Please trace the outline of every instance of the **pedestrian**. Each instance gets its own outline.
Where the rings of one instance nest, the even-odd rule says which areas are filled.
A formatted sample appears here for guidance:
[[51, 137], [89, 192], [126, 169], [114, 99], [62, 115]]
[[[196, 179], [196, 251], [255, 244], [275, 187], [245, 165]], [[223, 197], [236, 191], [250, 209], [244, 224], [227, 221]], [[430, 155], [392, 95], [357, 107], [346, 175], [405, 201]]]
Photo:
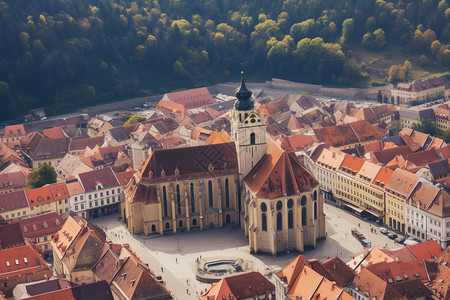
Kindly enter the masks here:
[[163, 270], [163, 267], [161, 267], [161, 272], [165, 272]]
[[178, 263], [177, 260], [177, 258], [175, 259], [176, 263]]
[[361, 227], [359, 222], [358, 225], [360, 227]]

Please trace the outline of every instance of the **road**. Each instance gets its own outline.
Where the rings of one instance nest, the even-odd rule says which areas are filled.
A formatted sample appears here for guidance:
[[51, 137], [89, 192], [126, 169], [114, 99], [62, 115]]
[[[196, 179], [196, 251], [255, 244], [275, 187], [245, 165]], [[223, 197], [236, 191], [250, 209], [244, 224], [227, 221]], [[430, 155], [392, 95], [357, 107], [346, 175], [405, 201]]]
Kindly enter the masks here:
[[[266, 255], [253, 255], [249, 253], [248, 241], [240, 230], [229, 227], [202, 231], [184, 232], [166, 236], [155, 237], [145, 236], [133, 236], [127, 232], [118, 219], [118, 214], [89, 220], [94, 224], [104, 229], [110, 239], [115, 243], [128, 243], [144, 263], [148, 263], [151, 269], [158, 275], [162, 276], [167, 285], [177, 299], [197, 299], [198, 293], [203, 292], [211, 286], [195, 280], [195, 261], [197, 257], [239, 257], [253, 261], [253, 269], [266, 273], [277, 271], [286, 265], [301, 253], [295, 252], [276, 256]], [[327, 232], [327, 238], [318, 242], [317, 248], [303, 253], [307, 259], [317, 258], [322, 261], [329, 257], [338, 256], [346, 262], [350, 261], [354, 257], [362, 254], [363, 249], [360, 243], [351, 234], [351, 229], [355, 227], [371, 241], [373, 246], [380, 248], [387, 246], [390, 250], [400, 247], [379, 232], [379, 228], [374, 225], [366, 223], [348, 212], [325, 203], [325, 208]], [[370, 231], [372, 227], [377, 229], [377, 234]]]

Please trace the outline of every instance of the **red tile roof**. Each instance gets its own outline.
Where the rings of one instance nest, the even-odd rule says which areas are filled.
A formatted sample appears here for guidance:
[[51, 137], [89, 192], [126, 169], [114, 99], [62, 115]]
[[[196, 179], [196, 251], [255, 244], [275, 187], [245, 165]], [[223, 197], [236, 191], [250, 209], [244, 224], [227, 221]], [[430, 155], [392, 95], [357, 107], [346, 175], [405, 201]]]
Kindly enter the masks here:
[[430, 240], [425, 242], [410, 246], [407, 246], [411, 253], [413, 254], [419, 259], [433, 260], [441, 255], [443, 251], [442, 247], [435, 241], [434, 240]]
[[292, 261], [287, 265], [279, 272], [276, 275], [282, 280], [290, 287], [299, 273], [303, 266], [304, 265], [310, 266], [309, 262], [308, 261], [303, 255], [299, 255], [297, 258]]
[[318, 141], [323, 142], [331, 146], [335, 147], [339, 147], [344, 146], [350, 144], [358, 143], [359, 142], [358, 138], [354, 132], [349, 124], [342, 124], [344, 125], [339, 125], [313, 129]]
[[299, 135], [295, 135], [287, 137], [282, 137], [277, 141], [282, 149], [289, 152], [297, 151], [301, 151], [306, 149], [312, 145], [315, 141], [315, 140], [314, 136], [310, 135], [306, 135], [300, 134]]
[[115, 175], [111, 167], [106, 168], [100, 169], [83, 173], [78, 174], [79, 180], [83, 187], [86, 192], [90, 192], [96, 190], [98, 185], [101, 184], [103, 188], [108, 188], [121, 186]]
[[268, 117], [272, 117], [281, 114], [281, 112], [277, 106], [272, 102], [270, 102], [260, 106], [257, 111], [258, 113], [259, 114]]
[[187, 109], [191, 109], [217, 103], [211, 95], [206, 87], [202, 87], [204, 88], [200, 88], [183, 91], [171, 93], [164, 94], [163, 100], [168, 100], [177, 103], [183, 104]]
[[428, 150], [408, 154], [406, 158], [407, 160], [412, 162], [413, 163], [417, 166], [423, 166], [434, 161], [439, 160], [439, 159], [438, 155], [434, 149], [433, 148]]
[[19, 209], [25, 208], [29, 206], [29, 204], [25, 191], [18, 191], [4, 194], [0, 194], [0, 213], [3, 213], [16, 210]]
[[135, 170], [130, 170], [132, 171], [128, 171], [116, 173], [116, 176], [120, 184], [124, 186], [128, 184], [128, 183], [136, 172]]
[[353, 289], [357, 288], [359, 293], [363, 294], [367, 293], [368, 297], [379, 300], [404, 300], [404, 298], [399, 292], [386, 282], [381, 279], [366, 268], [363, 268], [361, 272], [356, 275], [351, 285]]
[[274, 298], [275, 286], [260, 273], [258, 272], [252, 272], [224, 278], [214, 285], [204, 294], [199, 297], [203, 300], [209, 299], [214, 300], [230, 299], [232, 295], [236, 300], [245, 299], [258, 299], [262, 296], [267, 298], [270, 294]]
[[5, 221], [1, 220], [0, 227], [0, 249], [4, 249], [14, 247], [21, 246], [25, 244], [21, 228], [19, 223], [15, 220], [10, 221], [10, 223], [2, 223]]
[[170, 101], [166, 100], [160, 100], [156, 106], [156, 110], [161, 110], [161, 111], [170, 113], [176, 115], [188, 115], [188, 112], [186, 108], [183, 104]]
[[66, 182], [67, 189], [69, 193], [71, 196], [83, 193], [85, 192], [82, 185], [81, 184], [77, 179], [76, 181]]
[[383, 167], [381, 167], [377, 175], [375, 177], [372, 183], [372, 185], [383, 187], [390, 179], [393, 173], [393, 171], [387, 168]]
[[26, 135], [26, 132], [22, 123], [17, 125], [9, 125], [5, 126], [4, 134], [4, 138], [6, 138], [17, 137]]
[[405, 197], [408, 197], [415, 187], [420, 177], [405, 170], [397, 168], [392, 175], [389, 181], [386, 185], [386, 191], [392, 191], [400, 194]]
[[57, 201], [69, 198], [70, 196], [69, 192], [68, 191], [67, 186], [65, 182], [60, 182], [62, 183], [55, 183], [50, 185], [51, 190], [55, 201]]
[[352, 155], [346, 155], [340, 167], [340, 170], [345, 173], [348, 173], [352, 175], [356, 175], [360, 170], [366, 161], [362, 159]]
[[52, 193], [50, 186], [44, 186], [42, 187], [28, 190], [27, 189], [26, 194], [31, 208], [32, 207], [39, 205], [48, 204], [54, 202], [55, 200]]
[[0, 250], [0, 280], [4, 280], [8, 278], [12, 278], [18, 276], [22, 276], [28, 274], [32, 274], [35, 272], [45, 270], [50, 272], [49, 277], [53, 272], [50, 268], [45, 262], [40, 255], [35, 252], [32, 247], [28, 245], [6, 249]]
[[51, 139], [55, 139], [66, 138], [67, 136], [61, 127], [53, 127], [55, 128], [46, 129], [42, 130], [42, 134], [47, 137]]
[[260, 197], [271, 198], [293, 195], [314, 188], [318, 183], [299, 161], [293, 153], [285, 152], [269, 139], [267, 153], [247, 175], [244, 180], [246, 184], [252, 191], [256, 195]]
[[18, 220], [23, 233], [24, 237], [31, 237], [49, 235], [55, 233], [61, 229], [64, 223], [61, 217], [55, 212], [51, 212], [43, 214], [32, 217], [25, 218]]

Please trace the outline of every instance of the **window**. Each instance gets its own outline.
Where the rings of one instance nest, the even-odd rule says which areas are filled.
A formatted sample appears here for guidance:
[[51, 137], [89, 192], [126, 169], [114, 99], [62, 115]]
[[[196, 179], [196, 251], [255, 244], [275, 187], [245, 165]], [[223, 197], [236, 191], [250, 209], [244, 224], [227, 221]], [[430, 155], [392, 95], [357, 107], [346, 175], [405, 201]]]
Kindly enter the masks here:
[[210, 179], [208, 182], [209, 201], [209, 207], [213, 207], [213, 189], [212, 182]]
[[281, 211], [282, 207], [282, 201], [278, 201], [276, 205], [276, 207], [278, 211]]
[[90, 201], [92, 199], [92, 195], [89, 195], [88, 198]]
[[165, 225], [166, 229], [169, 229], [170, 227], [169, 221], [168, 223], [167, 221]]
[[151, 229], [152, 227], [152, 232], [155, 232], [156, 231], [156, 227], [157, 226], [153, 225], [152, 225]]
[[179, 184], [177, 184], [176, 189], [177, 204], [178, 214], [181, 214], [181, 202], [180, 189]]
[[302, 207], [302, 226], [306, 226], [307, 222], [307, 214], [306, 207]]
[[81, 195], [80, 198], [80, 200], [83, 200], [83, 195]]
[[228, 177], [225, 181], [225, 192], [226, 204], [226, 208], [229, 208], [229, 184]]
[[[164, 211], [164, 215], [166, 218], [168, 213], [167, 206], [167, 201], [166, 188], [167, 187], [163, 186], [163, 201]], [[169, 223], [166, 223], [166, 228], [168, 228], [167, 225]]]
[[106, 196], [109, 196], [109, 191], [106, 191]]
[[190, 185], [191, 201], [191, 210], [193, 214], [195, 211], [195, 200], [194, 187], [194, 183], [191, 183]]
[[282, 230], [282, 214], [283, 213], [279, 212], [277, 214], [277, 229], [278, 231]]
[[96, 198], [97, 200], [98, 195], [96, 192], [94, 195], [95, 200]]
[[262, 231], [267, 231], [267, 220], [266, 213], [262, 213]]
[[301, 205], [304, 206], [306, 205], [306, 200], [307, 202], [306, 197], [307, 196], [303, 196], [301, 199]]
[[251, 133], [250, 136], [250, 143], [251, 145], [255, 145], [256, 141], [255, 140], [255, 133]]
[[84, 204], [81, 204], [81, 209], [84, 209]]
[[79, 210], [78, 209], [78, 205], [75, 205], [75, 211]]
[[195, 219], [193, 219], [193, 226], [197, 226], [197, 220]]
[[111, 193], [114, 194], [115, 194], [115, 190], [112, 190]]
[[293, 228], [293, 211], [292, 209], [288, 211], [288, 228], [291, 229]]
[[314, 205], [314, 219], [317, 220], [317, 203], [315, 200]]
[[103, 192], [100, 192], [100, 197], [103, 197]]

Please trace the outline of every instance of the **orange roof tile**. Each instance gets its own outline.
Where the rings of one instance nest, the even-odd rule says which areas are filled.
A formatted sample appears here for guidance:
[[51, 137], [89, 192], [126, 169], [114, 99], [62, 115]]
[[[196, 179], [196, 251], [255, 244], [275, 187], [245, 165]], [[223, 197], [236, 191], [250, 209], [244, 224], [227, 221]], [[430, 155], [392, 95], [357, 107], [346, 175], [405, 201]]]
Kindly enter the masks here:
[[294, 195], [306, 190], [314, 188], [318, 183], [314, 178], [300, 163], [294, 154], [285, 152], [280, 148], [269, 138], [267, 153], [247, 175], [244, 179], [245, 183], [252, 191], [256, 195], [260, 197], [273, 198], [289, 195]]
[[42, 130], [42, 134], [47, 137], [51, 139], [55, 139], [66, 138], [67, 136], [61, 127], [53, 127], [55, 128], [46, 129]]
[[318, 157], [316, 162], [317, 164], [325, 167], [334, 171], [337, 171], [340, 167], [346, 155], [345, 153], [335, 148], [331, 147], [328, 149], [324, 148]]
[[8, 278], [12, 278], [18, 276], [22, 276], [27, 274], [31, 275], [36, 272], [44, 270], [48, 271], [52, 274], [51, 270], [39, 254], [36, 253], [30, 245], [26, 245], [22, 246], [5, 249], [0, 250], [0, 280], [4, 280]]
[[26, 193], [30, 206], [31, 207], [39, 205], [48, 204], [55, 201], [50, 186], [43, 186], [43, 187], [27, 190]]
[[55, 201], [66, 199], [70, 197], [70, 195], [69, 193], [65, 182], [61, 182], [63, 183], [59, 183], [51, 184], [50, 187]]
[[169, 101], [165, 100], [160, 100], [156, 106], [156, 110], [159, 110], [177, 115], [188, 115], [188, 111], [187, 110], [183, 104]]
[[22, 123], [17, 125], [9, 125], [5, 126], [4, 134], [4, 138], [17, 137], [26, 135], [26, 132]]
[[287, 265], [279, 272], [276, 275], [281, 279], [290, 287], [294, 281], [294, 280], [304, 265], [310, 266], [309, 262], [308, 261], [303, 255], [299, 255], [297, 258], [292, 261]]
[[268, 102], [270, 103], [263, 104], [257, 109], [258, 114], [268, 117], [272, 117], [281, 114], [281, 112], [278, 108], [273, 102]]
[[356, 175], [357, 172], [359, 172], [365, 162], [364, 160], [355, 156], [351, 155], [346, 155], [340, 167], [340, 170], [345, 173], [350, 173], [348, 174]]
[[216, 131], [212, 132], [212, 133], [205, 143], [208, 144], [216, 144], [233, 142], [231, 138], [225, 130], [221, 130], [220, 133]]
[[419, 259], [433, 260], [441, 255], [443, 251], [442, 247], [435, 241], [434, 240], [430, 240], [425, 242], [414, 245], [408, 246], [407, 247], [411, 252], [413, 254]]
[[85, 192], [80, 182], [77, 180], [78, 181], [70, 182], [66, 182], [66, 184], [68, 191], [71, 196], [83, 193]]
[[367, 269], [365, 267], [360, 273], [356, 275], [351, 285], [352, 288], [357, 288], [359, 293], [363, 294], [367, 293], [367, 295], [371, 298], [379, 300], [404, 300], [403, 296], [391, 286]]
[[63, 226], [53, 237], [52, 241], [56, 246], [56, 250], [60, 252], [61, 256], [64, 256], [65, 251], [67, 250], [81, 230], [82, 226], [78, 223], [73, 218], [69, 216], [66, 220]]
[[315, 142], [315, 137], [311, 135], [307, 135], [299, 134], [298, 135], [294, 135], [287, 137], [281, 137], [277, 142], [283, 150], [291, 152], [294, 151], [299, 151], [307, 149], [310, 146]]
[[414, 189], [420, 177], [405, 170], [397, 168], [392, 175], [385, 187], [386, 191], [391, 192], [395, 192], [401, 194], [406, 199]]
[[188, 109], [191, 109], [217, 103], [217, 102], [210, 94], [207, 88], [203, 86], [203, 88], [192, 89], [178, 92], [170, 93], [165, 94], [163, 99], [182, 104]]
[[372, 183], [372, 187], [374, 185], [376, 186], [383, 187], [390, 179], [393, 173], [393, 171], [387, 168], [383, 167], [381, 167], [378, 173], [375, 177]]

